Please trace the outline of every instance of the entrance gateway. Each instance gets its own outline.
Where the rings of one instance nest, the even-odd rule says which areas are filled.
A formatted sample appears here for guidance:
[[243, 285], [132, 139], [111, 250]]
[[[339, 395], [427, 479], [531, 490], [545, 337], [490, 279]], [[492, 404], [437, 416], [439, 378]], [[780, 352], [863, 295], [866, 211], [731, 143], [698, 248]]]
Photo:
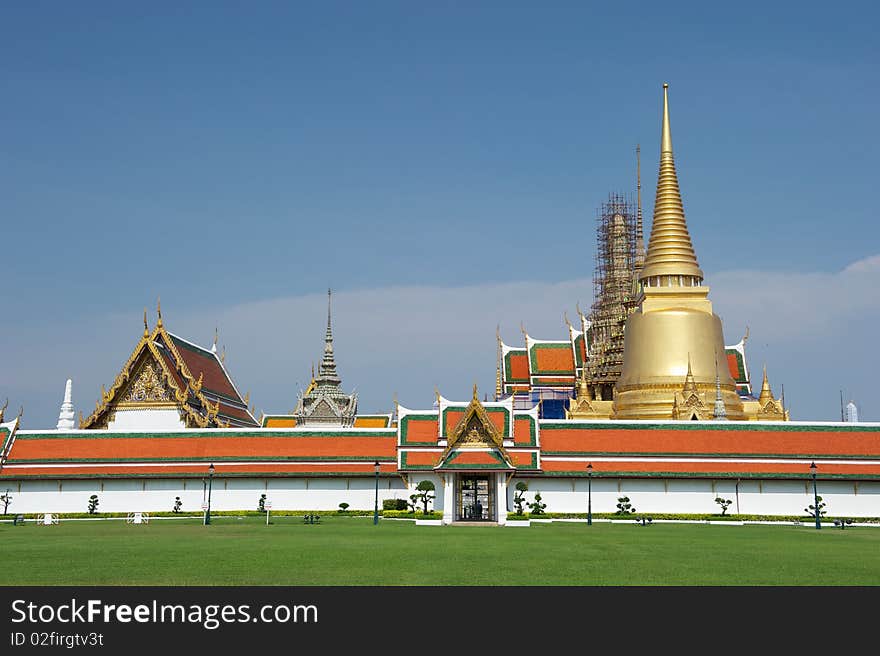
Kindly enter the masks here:
[[495, 474], [463, 474], [456, 474], [455, 489], [455, 500], [454, 521], [473, 521], [498, 522], [496, 493]]

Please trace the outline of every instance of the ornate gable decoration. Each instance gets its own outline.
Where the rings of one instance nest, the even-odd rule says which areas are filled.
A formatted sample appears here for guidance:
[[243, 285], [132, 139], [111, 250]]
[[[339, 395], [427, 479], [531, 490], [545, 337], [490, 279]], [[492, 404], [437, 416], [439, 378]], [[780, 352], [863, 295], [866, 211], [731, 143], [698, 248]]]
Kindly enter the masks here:
[[174, 405], [174, 394], [163, 378], [161, 365], [151, 358], [146, 358], [134, 375], [133, 380], [120, 396], [120, 404], [151, 404]]
[[477, 396], [477, 389], [475, 384], [473, 398], [459, 421], [452, 430], [447, 432], [448, 449], [457, 446], [469, 445], [474, 446], [486, 446], [503, 448], [503, 437], [490, 419], [485, 409]]
[[510, 469], [515, 469], [503, 445], [504, 437], [492, 422], [477, 395], [477, 388], [475, 384], [473, 398], [459, 421], [452, 430], [447, 429], [447, 447], [439, 458], [437, 467], [442, 467], [454, 453], [461, 450], [482, 451], [490, 451], [496, 453], [501, 459], [498, 464]]

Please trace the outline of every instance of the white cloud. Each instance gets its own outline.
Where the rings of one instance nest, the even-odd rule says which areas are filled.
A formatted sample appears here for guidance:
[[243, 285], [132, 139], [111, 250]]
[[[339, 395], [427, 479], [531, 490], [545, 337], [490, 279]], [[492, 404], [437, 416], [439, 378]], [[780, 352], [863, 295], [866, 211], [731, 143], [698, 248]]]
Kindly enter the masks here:
[[[563, 312], [574, 318], [577, 301], [586, 310], [591, 300], [592, 281], [584, 279], [554, 283], [518, 282], [450, 288], [405, 286], [342, 292], [333, 295], [333, 323], [337, 361], [345, 389], [358, 388], [362, 411], [390, 411], [393, 394], [407, 407], [431, 407], [435, 385], [447, 397], [468, 399], [473, 383], [490, 395], [495, 387], [495, 324], [508, 344], [521, 344], [520, 321], [535, 338], [562, 339], [566, 334]], [[727, 343], [738, 342], [747, 324], [750, 328], [749, 357], [754, 383], [759, 383], [760, 367], [766, 361], [776, 394], [782, 383], [796, 419], [832, 420], [839, 417], [839, 389], [859, 403], [863, 420], [880, 416], [874, 373], [880, 364], [873, 343], [880, 314], [880, 255], [854, 262], [839, 273], [797, 273], [734, 271], [706, 274], [715, 311], [723, 318]], [[227, 350], [227, 364], [242, 393], [249, 390], [258, 412], [288, 412], [294, 405], [298, 386], [306, 386], [311, 363], [319, 364], [326, 321], [326, 293], [258, 301], [226, 307], [162, 308], [168, 329], [192, 340], [209, 346], [216, 324]], [[109, 384], [128, 356], [142, 329], [140, 314], [134, 309], [131, 314], [99, 317], [67, 324], [63, 331], [40, 320], [19, 322], [0, 344], [6, 375], [0, 387], [0, 396], [9, 395], [12, 405], [25, 404], [27, 427], [54, 426], [66, 377], [73, 376], [75, 405], [88, 415], [103, 384]]]

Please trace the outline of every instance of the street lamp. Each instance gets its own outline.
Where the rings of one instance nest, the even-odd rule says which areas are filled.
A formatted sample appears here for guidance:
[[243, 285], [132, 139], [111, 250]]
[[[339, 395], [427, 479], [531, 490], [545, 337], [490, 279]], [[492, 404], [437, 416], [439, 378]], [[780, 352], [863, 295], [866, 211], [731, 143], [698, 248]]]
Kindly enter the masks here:
[[588, 513], [587, 522], [588, 526], [592, 526], [591, 500], [591, 487], [592, 469], [592, 464], [588, 463], [587, 467], [588, 479]]
[[212, 482], [213, 476], [215, 472], [215, 468], [212, 462], [209, 466], [208, 470], [209, 474], [208, 493], [208, 499], [206, 512], [205, 516], [204, 525], [210, 525], [210, 514], [211, 500]]
[[378, 492], [379, 478], [380, 464], [377, 460], [374, 464], [375, 474], [375, 491], [374, 514], [373, 521], [374, 525], [378, 525]]
[[813, 461], [810, 466], [812, 476], [814, 495], [815, 526], [817, 530], [821, 529], [818, 497], [817, 492], [816, 472], [817, 466]]

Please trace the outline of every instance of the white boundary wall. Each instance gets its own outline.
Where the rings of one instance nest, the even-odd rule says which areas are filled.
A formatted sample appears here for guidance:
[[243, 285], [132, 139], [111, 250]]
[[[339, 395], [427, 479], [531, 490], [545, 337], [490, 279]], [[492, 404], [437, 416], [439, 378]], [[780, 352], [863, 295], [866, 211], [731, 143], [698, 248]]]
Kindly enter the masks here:
[[[728, 513], [779, 515], [800, 515], [813, 501], [812, 481], [750, 480], [741, 481], [698, 479], [610, 479], [594, 477], [592, 481], [592, 509], [595, 513], [616, 511], [617, 497], [627, 496], [638, 512], [719, 513], [716, 496], [733, 500]], [[181, 498], [183, 511], [200, 511], [207, 498], [207, 482], [200, 479], [145, 479], [113, 479], [14, 481], [0, 482], [0, 490], [9, 489], [12, 498], [8, 513], [86, 512], [90, 495], [98, 494], [100, 512], [171, 511], [177, 495]], [[340, 503], [348, 503], [351, 510], [373, 510], [375, 495], [375, 479], [371, 477], [285, 478], [227, 478], [215, 476], [212, 483], [211, 510], [256, 510], [261, 494], [266, 494], [273, 510], [337, 510]], [[506, 487], [506, 511], [512, 512], [516, 482], [523, 480], [529, 485], [526, 500], [533, 501], [535, 492], [540, 492], [547, 512], [587, 512], [587, 480], [583, 478], [514, 478]], [[821, 481], [817, 484], [829, 517], [855, 517], [880, 516], [880, 482]], [[408, 499], [421, 480], [431, 480], [436, 485], [431, 509], [444, 511], [444, 485], [438, 475], [426, 473], [410, 476], [408, 488], [401, 478], [384, 476], [379, 479], [379, 507], [386, 498]]]

